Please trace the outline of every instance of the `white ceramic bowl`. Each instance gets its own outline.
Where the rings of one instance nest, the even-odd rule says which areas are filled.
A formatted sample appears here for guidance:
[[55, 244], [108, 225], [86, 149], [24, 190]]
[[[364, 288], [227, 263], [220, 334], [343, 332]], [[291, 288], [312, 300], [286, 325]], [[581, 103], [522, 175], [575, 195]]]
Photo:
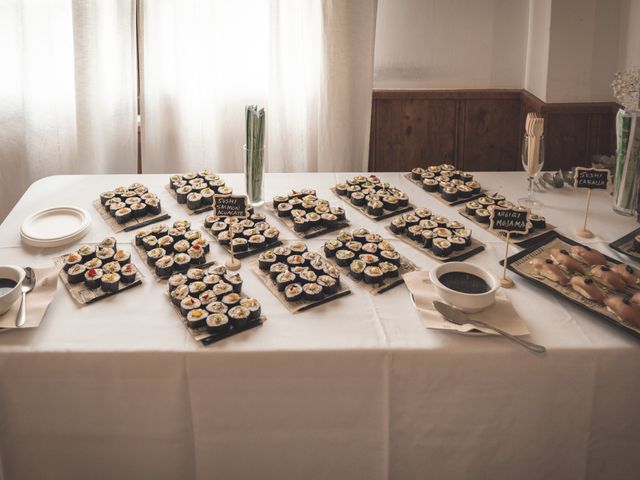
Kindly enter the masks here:
[[21, 267], [9, 265], [0, 266], [0, 278], [4, 278], [12, 280], [16, 282], [16, 286], [3, 295], [0, 295], [0, 315], [6, 313], [21, 295], [21, 286], [25, 276], [25, 272]]
[[[467, 313], [473, 313], [481, 311], [491, 306], [495, 301], [495, 293], [500, 287], [500, 282], [488, 271], [470, 263], [458, 262], [449, 262], [437, 266], [429, 272], [429, 276], [439, 296], [447, 303]], [[484, 280], [489, 286], [489, 291], [484, 293], [476, 294], [465, 293], [450, 289], [440, 282], [439, 277], [450, 272], [462, 272], [476, 275]]]

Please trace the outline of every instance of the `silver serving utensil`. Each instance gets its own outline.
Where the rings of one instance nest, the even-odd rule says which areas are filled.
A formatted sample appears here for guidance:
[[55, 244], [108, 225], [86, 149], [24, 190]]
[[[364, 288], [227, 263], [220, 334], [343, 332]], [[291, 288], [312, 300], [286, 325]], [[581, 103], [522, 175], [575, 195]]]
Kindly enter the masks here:
[[469, 318], [465, 313], [442, 302], [438, 301], [434, 301], [433, 304], [437, 311], [441, 313], [446, 320], [459, 325], [470, 324], [478, 327], [487, 328], [492, 330], [515, 342], [536, 353], [545, 353], [546, 349], [544, 346], [533, 343], [512, 335], [505, 331], [481, 321]]
[[36, 277], [35, 273], [31, 267], [25, 267], [25, 278], [23, 282], [21, 287], [22, 295], [21, 303], [16, 322], [16, 327], [21, 327], [25, 324], [26, 320], [26, 294], [32, 291], [35, 286], [36, 282]]

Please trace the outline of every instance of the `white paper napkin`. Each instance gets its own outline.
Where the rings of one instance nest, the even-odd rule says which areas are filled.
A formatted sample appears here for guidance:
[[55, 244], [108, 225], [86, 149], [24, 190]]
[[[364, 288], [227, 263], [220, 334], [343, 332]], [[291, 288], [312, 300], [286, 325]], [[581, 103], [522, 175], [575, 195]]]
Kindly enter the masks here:
[[[493, 331], [468, 324], [458, 325], [448, 321], [436, 310], [432, 302], [436, 300], [443, 301], [438, 295], [428, 276], [428, 272], [422, 271], [409, 272], [403, 276], [407, 287], [413, 296], [415, 304], [425, 328], [464, 332], [482, 332], [487, 334], [498, 335]], [[499, 290], [496, 293], [496, 301], [492, 306], [481, 312], [469, 314], [470, 318], [488, 323], [517, 336], [527, 335], [530, 333], [526, 325], [513, 307], [503, 291]]]
[[28, 328], [33, 328], [39, 326], [44, 315], [55, 294], [56, 290], [59, 270], [57, 267], [33, 268], [36, 275], [36, 284], [33, 290], [26, 295], [27, 300], [26, 321], [22, 327], [16, 327], [15, 323], [20, 306], [20, 297], [5, 314], [0, 316], [0, 331], [6, 331], [3, 329]]

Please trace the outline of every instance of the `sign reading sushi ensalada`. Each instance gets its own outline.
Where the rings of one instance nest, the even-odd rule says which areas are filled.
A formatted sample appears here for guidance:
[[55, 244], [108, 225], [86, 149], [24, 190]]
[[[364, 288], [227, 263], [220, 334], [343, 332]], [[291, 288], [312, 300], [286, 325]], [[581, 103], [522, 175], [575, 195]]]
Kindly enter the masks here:
[[528, 233], [531, 225], [530, 220], [530, 210], [525, 208], [518, 207], [510, 208], [496, 207], [492, 209], [490, 217], [490, 228], [495, 231], [507, 234], [511, 233], [526, 234]]
[[577, 188], [600, 189], [607, 189], [607, 187], [610, 171], [605, 169], [577, 167], [575, 170], [574, 185]]
[[215, 215], [219, 217], [239, 217], [241, 218], [248, 217], [248, 205], [247, 196], [243, 195], [214, 195], [213, 200], [213, 210]]

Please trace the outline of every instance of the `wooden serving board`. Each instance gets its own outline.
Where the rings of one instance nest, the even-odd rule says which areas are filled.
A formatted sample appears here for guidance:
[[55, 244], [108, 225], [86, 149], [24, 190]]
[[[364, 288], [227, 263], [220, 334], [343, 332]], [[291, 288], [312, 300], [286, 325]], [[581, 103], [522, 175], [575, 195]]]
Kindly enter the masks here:
[[382, 215], [378, 216], [371, 215], [367, 212], [367, 208], [366, 204], [363, 206], [358, 206], [353, 204], [348, 197], [339, 195], [337, 192], [335, 187], [332, 187], [331, 190], [337, 197], [344, 201], [344, 203], [357, 210], [370, 219], [376, 221], [387, 219], [410, 211], [415, 209], [416, 207], [411, 203], [403, 207], [399, 207], [395, 210], [390, 210], [384, 209]]
[[[53, 258], [54, 264], [60, 269], [59, 276], [62, 282], [75, 301], [84, 305], [94, 303], [98, 301], [115, 295], [124, 291], [128, 290], [141, 284], [144, 277], [136, 264], [137, 272], [136, 277], [134, 281], [130, 283], [126, 283], [120, 282], [118, 290], [114, 292], [105, 292], [101, 287], [94, 289], [88, 287], [83, 283], [73, 284], [69, 283], [67, 274], [63, 269], [65, 257], [70, 253], [59, 256]], [[92, 244], [96, 246], [99, 244]]]
[[177, 196], [176, 191], [172, 189], [170, 185], [165, 185], [165, 188], [176, 201], [177, 204], [189, 215], [193, 215], [213, 210], [213, 205], [202, 206], [198, 209], [192, 210], [188, 208], [186, 203], [182, 204], [177, 202]]
[[[134, 244], [134, 248], [142, 260], [145, 265], [151, 272], [156, 281], [160, 282], [165, 281], [169, 278], [167, 277], [161, 277], [157, 275], [155, 271], [155, 267], [147, 265], [147, 252], [142, 245], [139, 246]], [[205, 253], [205, 263], [198, 265], [189, 265], [191, 266], [201, 268], [205, 268], [212, 265], [215, 261], [213, 259], [213, 255], [210, 249], [209, 253]], [[174, 253], [172, 253], [167, 255], [174, 257]]]
[[[213, 334], [207, 331], [206, 327], [196, 328], [196, 329], [188, 327], [186, 318], [182, 314], [179, 307], [172, 302], [167, 288], [165, 292], [174, 310], [182, 321], [185, 327], [194, 339], [206, 346], [231, 337], [252, 329], [259, 326], [263, 325], [267, 320], [266, 316], [262, 315], [257, 319], [249, 321], [246, 327], [241, 329], [236, 329], [235, 327], [231, 326], [228, 332], [220, 334]], [[240, 295], [245, 299], [247, 295]]]
[[451, 202], [445, 200], [439, 192], [429, 192], [423, 189], [421, 180], [416, 180], [412, 178], [411, 173], [407, 173], [409, 174], [404, 174], [404, 177], [414, 184], [418, 186], [424, 191], [439, 201], [444, 205], [449, 206], [453, 206], [468, 202], [482, 197], [486, 195], [487, 190], [482, 188], [480, 192], [463, 199], [461, 198]]
[[[525, 248], [542, 240], [542, 237], [550, 235], [554, 231], [556, 227], [546, 222], [546, 227], [541, 229], [531, 229], [528, 234], [519, 236], [512, 234], [510, 238], [510, 243], [518, 245]], [[485, 224], [478, 222], [474, 216], [469, 215], [464, 207], [462, 207], [457, 211], [461, 215], [485, 230], [491, 233], [502, 240], [506, 242], [506, 234], [493, 231], [489, 228], [489, 224]]]
[[380, 294], [390, 290], [399, 285], [404, 284], [404, 279], [401, 277], [406, 273], [419, 270], [421, 269], [408, 259], [402, 255], [400, 255], [400, 264], [398, 270], [398, 276], [390, 279], [385, 279], [381, 284], [368, 284], [364, 280], [359, 280], [353, 277], [348, 266], [344, 267], [338, 266], [337, 263], [332, 260], [327, 260], [334, 265], [353, 281], [360, 285], [374, 295]]
[[635, 236], [640, 235], [640, 227], [617, 240], [609, 244], [611, 248], [631, 258], [637, 262], [640, 262], [640, 251], [634, 250], [633, 245]]
[[[554, 232], [552, 237], [543, 240], [536, 245], [520, 252], [508, 258], [508, 269], [516, 273], [536, 285], [546, 289], [556, 295], [567, 300], [592, 313], [612, 324], [640, 338], [640, 328], [624, 323], [612, 312], [608, 310], [605, 306], [584, 297], [568, 286], [563, 286], [537, 274], [529, 262], [535, 258], [548, 258], [551, 248], [563, 248], [567, 249], [574, 245], [582, 245], [577, 242]], [[604, 287], [605, 292], [613, 294], [630, 294], [639, 291], [631, 288], [621, 292], [616, 292]], [[609, 265], [621, 263], [613, 258], [606, 256]]]
[[[275, 241], [270, 243], [266, 243], [259, 247], [253, 247], [248, 245], [247, 250], [239, 252], [233, 252], [234, 256], [238, 259], [242, 259], [262, 252], [276, 247], [281, 245], [284, 243], [279, 239]], [[219, 243], [217, 237], [213, 233], [210, 228], [203, 227], [204, 231], [208, 233], [213, 239], [217, 243], [226, 251], [231, 255], [232, 251], [230, 244], [223, 245]]]
[[332, 294], [326, 295], [321, 299], [316, 301], [300, 300], [292, 302], [287, 300], [283, 292], [278, 291], [275, 281], [271, 279], [269, 272], [264, 271], [259, 268], [258, 262], [254, 262], [251, 267], [256, 274], [262, 281], [265, 285], [280, 302], [292, 313], [301, 312], [327, 303], [350, 294], [351, 290], [341, 281], [338, 291]]
[[156, 223], [163, 221], [170, 218], [170, 216], [161, 204], [161, 212], [157, 215], [146, 215], [142, 217], [133, 218], [127, 222], [119, 224], [116, 220], [104, 207], [98, 198], [92, 202], [92, 205], [99, 214], [102, 219], [107, 223], [114, 233], [126, 232], [131, 231]]
[[429, 257], [442, 262], [459, 261], [465, 260], [481, 252], [485, 249], [485, 244], [472, 237], [470, 245], [459, 251], [453, 251], [450, 255], [443, 257], [435, 255], [432, 250], [424, 247], [404, 234], [395, 234], [388, 225], [384, 228], [397, 238], [409, 245], [410, 245]]

